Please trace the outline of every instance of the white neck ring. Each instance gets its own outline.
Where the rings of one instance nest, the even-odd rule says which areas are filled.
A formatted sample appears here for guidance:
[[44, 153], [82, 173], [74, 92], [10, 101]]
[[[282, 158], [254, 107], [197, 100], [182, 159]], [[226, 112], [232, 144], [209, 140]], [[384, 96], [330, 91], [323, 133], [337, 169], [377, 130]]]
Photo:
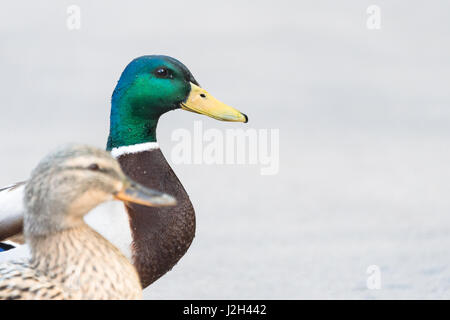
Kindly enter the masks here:
[[138, 153], [140, 152], [152, 150], [159, 149], [159, 144], [156, 142], [146, 142], [148, 143], [144, 143], [126, 146], [122, 146], [115, 148], [114, 147], [111, 151], [111, 155], [116, 158], [120, 157], [121, 155], [128, 154]]

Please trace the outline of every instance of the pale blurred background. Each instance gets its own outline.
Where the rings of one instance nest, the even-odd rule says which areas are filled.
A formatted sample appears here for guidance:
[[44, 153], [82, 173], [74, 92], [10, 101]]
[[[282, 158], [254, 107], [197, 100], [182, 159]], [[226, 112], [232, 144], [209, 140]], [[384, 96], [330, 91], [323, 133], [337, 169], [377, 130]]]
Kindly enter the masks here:
[[[158, 140], [169, 161], [173, 142], [170, 138], [173, 129], [184, 128], [193, 131], [194, 120], [202, 120], [204, 128], [280, 129], [280, 173], [273, 176], [260, 176], [260, 167], [247, 165], [172, 165], [190, 195], [197, 214], [197, 235], [190, 249], [174, 269], [145, 291], [148, 299], [311, 298], [450, 298], [450, 90], [450, 3], [446, 1], [253, 1], [98, 1], [3, 1], [0, 16], [0, 185], [6, 185], [26, 178], [39, 159], [54, 147], [67, 142], [83, 142], [105, 147], [109, 124], [110, 96], [125, 65], [133, 58], [147, 54], [165, 54], [178, 58], [187, 65], [202, 86], [218, 98], [248, 114], [249, 124], [223, 123], [184, 111], [171, 112], [160, 120]], [[68, 31], [66, 8], [73, 3], [81, 8], [81, 30]], [[366, 8], [372, 4], [381, 7], [381, 30], [368, 30]], [[378, 265], [381, 270], [381, 290], [369, 290], [366, 285], [369, 265]]]

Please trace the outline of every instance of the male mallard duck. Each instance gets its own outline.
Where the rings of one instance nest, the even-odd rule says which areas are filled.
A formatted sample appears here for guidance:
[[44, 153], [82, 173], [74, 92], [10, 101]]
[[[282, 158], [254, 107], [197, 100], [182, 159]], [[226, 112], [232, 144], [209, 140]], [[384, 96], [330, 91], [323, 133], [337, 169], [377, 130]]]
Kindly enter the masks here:
[[[188, 195], [177, 177], [170, 167], [159, 148], [156, 138], [156, 129], [160, 116], [171, 110], [180, 109], [198, 113], [223, 121], [248, 122], [246, 115], [218, 101], [205, 90], [201, 88], [188, 69], [176, 59], [165, 56], [145, 56], [134, 59], [124, 70], [112, 95], [110, 130], [107, 147], [118, 160], [126, 174], [143, 185], [169, 193], [176, 197], [178, 201], [177, 206], [169, 208], [152, 208], [141, 206], [125, 207], [128, 214], [131, 228], [121, 229], [124, 225], [100, 224], [93, 218], [88, 223], [102, 234], [121, 234], [131, 233], [129, 241], [124, 243], [123, 237], [108, 237], [115, 245], [125, 251], [132, 246], [130, 258], [137, 269], [145, 288], [172, 268], [185, 253], [189, 247], [195, 235], [195, 213]], [[0, 240], [20, 232], [22, 209], [20, 199], [24, 184], [0, 191]]]
[[0, 264], [0, 299], [142, 299], [142, 289], [137, 271], [126, 257], [114, 246], [84, 222], [83, 217], [92, 209], [101, 203], [115, 198], [123, 201], [161, 207], [177, 203], [173, 197], [142, 186], [125, 176], [118, 163], [109, 153], [92, 147], [80, 145], [72, 145], [65, 148], [59, 149], [43, 159], [32, 173], [24, 191], [24, 233], [31, 252], [31, 258], [27, 261], [16, 261]]

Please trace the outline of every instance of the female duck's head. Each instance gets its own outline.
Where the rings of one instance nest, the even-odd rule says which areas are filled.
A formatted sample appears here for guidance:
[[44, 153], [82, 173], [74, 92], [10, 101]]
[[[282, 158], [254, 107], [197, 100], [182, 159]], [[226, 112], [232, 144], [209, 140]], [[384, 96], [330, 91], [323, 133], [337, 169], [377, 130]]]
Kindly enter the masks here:
[[24, 228], [26, 236], [40, 236], [77, 226], [81, 222], [84, 215], [102, 202], [115, 199], [150, 206], [158, 206], [175, 205], [176, 201], [173, 197], [142, 186], [132, 181], [123, 173], [119, 164], [107, 151], [84, 145], [68, 145], [53, 152], [43, 159], [33, 171], [25, 189], [24, 200], [26, 211], [24, 217]]
[[156, 128], [159, 117], [166, 112], [176, 109], [181, 109], [206, 115], [216, 119], [225, 121], [248, 122], [247, 116], [237, 110], [218, 101], [205, 90], [201, 88], [190, 72], [182, 63], [175, 59], [167, 56], [144, 56], [135, 59], [126, 67], [121, 76], [112, 96], [111, 123], [107, 149], [128, 145], [156, 141]]

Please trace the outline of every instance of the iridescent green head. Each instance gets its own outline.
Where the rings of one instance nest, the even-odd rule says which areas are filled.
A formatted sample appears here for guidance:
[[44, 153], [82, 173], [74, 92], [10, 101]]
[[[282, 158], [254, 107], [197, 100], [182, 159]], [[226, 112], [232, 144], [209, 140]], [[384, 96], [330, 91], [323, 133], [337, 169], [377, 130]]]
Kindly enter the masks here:
[[108, 151], [116, 147], [156, 141], [156, 128], [160, 116], [169, 111], [180, 108], [186, 110], [207, 115], [219, 120], [247, 122], [247, 117], [240, 112], [218, 101], [203, 89], [199, 85], [190, 72], [182, 63], [175, 59], [167, 56], [142, 56], [131, 61], [123, 72], [113, 93], [112, 100], [110, 123], [110, 133], [107, 147]]

